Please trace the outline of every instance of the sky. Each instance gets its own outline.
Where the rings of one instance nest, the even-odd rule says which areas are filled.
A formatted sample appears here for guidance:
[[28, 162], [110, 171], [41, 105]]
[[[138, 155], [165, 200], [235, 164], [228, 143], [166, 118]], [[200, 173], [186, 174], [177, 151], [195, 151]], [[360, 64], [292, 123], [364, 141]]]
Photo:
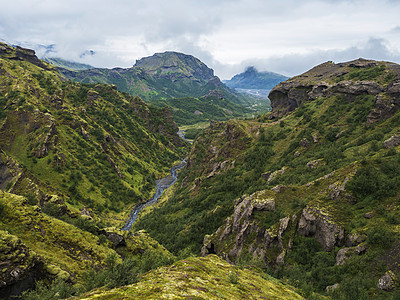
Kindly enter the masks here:
[[166, 51], [177, 51], [195, 56], [212, 68], [221, 79], [229, 79], [249, 66], [254, 66], [260, 71], [270, 71], [289, 76], [300, 74], [318, 64], [328, 61], [341, 62], [362, 58], [400, 62], [400, 0], [239, 0], [67, 0], [0, 0], [0, 41], [36, 49], [38, 56], [54, 56], [99, 67], [131, 67], [140, 58]]

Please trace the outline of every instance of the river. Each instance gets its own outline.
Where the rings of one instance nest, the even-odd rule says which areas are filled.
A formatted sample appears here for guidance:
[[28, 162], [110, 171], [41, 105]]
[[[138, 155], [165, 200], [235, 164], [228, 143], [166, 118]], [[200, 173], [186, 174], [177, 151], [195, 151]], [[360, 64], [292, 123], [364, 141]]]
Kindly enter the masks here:
[[152, 198], [148, 201], [137, 206], [132, 210], [129, 218], [124, 226], [121, 230], [130, 230], [132, 226], [136, 221], [139, 214], [145, 207], [157, 202], [161, 196], [164, 190], [173, 185], [177, 180], [177, 171], [182, 168], [186, 165], [186, 161], [184, 158], [181, 163], [172, 167], [170, 171], [170, 175], [161, 179], [156, 181], [156, 191]]

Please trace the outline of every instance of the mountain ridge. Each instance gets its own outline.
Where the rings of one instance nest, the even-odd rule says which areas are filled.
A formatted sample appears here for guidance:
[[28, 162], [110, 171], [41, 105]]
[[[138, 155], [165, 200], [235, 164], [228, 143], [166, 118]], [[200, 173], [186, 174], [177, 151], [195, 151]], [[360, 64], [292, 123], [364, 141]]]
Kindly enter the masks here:
[[260, 89], [269, 90], [271, 89], [281, 82], [289, 79], [286, 76], [272, 72], [266, 71], [260, 72], [253, 66], [248, 66], [245, 71], [232, 77], [230, 80], [225, 80], [223, 81], [228, 87], [236, 89]]

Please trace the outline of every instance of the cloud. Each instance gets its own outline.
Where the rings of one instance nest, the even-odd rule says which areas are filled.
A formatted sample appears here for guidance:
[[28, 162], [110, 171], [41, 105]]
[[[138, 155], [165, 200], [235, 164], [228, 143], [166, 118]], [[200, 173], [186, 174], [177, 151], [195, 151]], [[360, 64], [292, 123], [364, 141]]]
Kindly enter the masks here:
[[[0, 12], [0, 39], [13, 43], [25, 43], [33, 46], [40, 54], [45, 52], [42, 46], [53, 45], [51, 51], [52, 55], [101, 67], [129, 67], [139, 58], [168, 50], [179, 51], [196, 56], [214, 69], [217, 75], [227, 78], [243, 70], [247, 63], [258, 62], [266, 69], [287, 74], [296, 74], [325, 60], [343, 60], [361, 56], [383, 59], [396, 58], [396, 50], [400, 45], [398, 14], [400, 2], [387, 0], [303, 0], [284, 0], [280, 1], [264, 0], [184, 0], [120, 0], [111, 2], [107, 0], [14, 0], [3, 3]], [[81, 55], [92, 50], [96, 55]]]
[[395, 49], [393, 50], [387, 40], [379, 38], [369, 38], [367, 41], [359, 45], [353, 46], [343, 49], [317, 50], [302, 54], [292, 54], [280, 56], [273, 56], [267, 59], [263, 60], [256, 59], [244, 61], [240, 65], [242, 69], [250, 65], [255, 65], [261, 70], [267, 70], [290, 76], [298, 75], [308, 70], [317, 65], [327, 61], [341, 62], [353, 60], [361, 57], [366, 59], [385, 60], [400, 63], [400, 52]]

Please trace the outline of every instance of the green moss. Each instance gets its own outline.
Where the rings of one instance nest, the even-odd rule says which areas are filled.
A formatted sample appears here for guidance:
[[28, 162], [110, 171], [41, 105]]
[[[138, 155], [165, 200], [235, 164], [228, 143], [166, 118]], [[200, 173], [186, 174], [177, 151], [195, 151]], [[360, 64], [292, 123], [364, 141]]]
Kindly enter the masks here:
[[[262, 274], [246, 269], [241, 269], [227, 263], [216, 256], [212, 255], [203, 258], [189, 258], [178, 262], [168, 267], [163, 267], [145, 274], [138, 283], [129, 286], [117, 288], [109, 291], [101, 290], [92, 292], [82, 296], [80, 299], [164, 299], [172, 298], [179, 299], [241, 299], [248, 298], [250, 294], [254, 298], [264, 297], [274, 299], [303, 299], [292, 288], [277, 281], [263, 278]], [[235, 282], [232, 282], [233, 274], [235, 274]]]

